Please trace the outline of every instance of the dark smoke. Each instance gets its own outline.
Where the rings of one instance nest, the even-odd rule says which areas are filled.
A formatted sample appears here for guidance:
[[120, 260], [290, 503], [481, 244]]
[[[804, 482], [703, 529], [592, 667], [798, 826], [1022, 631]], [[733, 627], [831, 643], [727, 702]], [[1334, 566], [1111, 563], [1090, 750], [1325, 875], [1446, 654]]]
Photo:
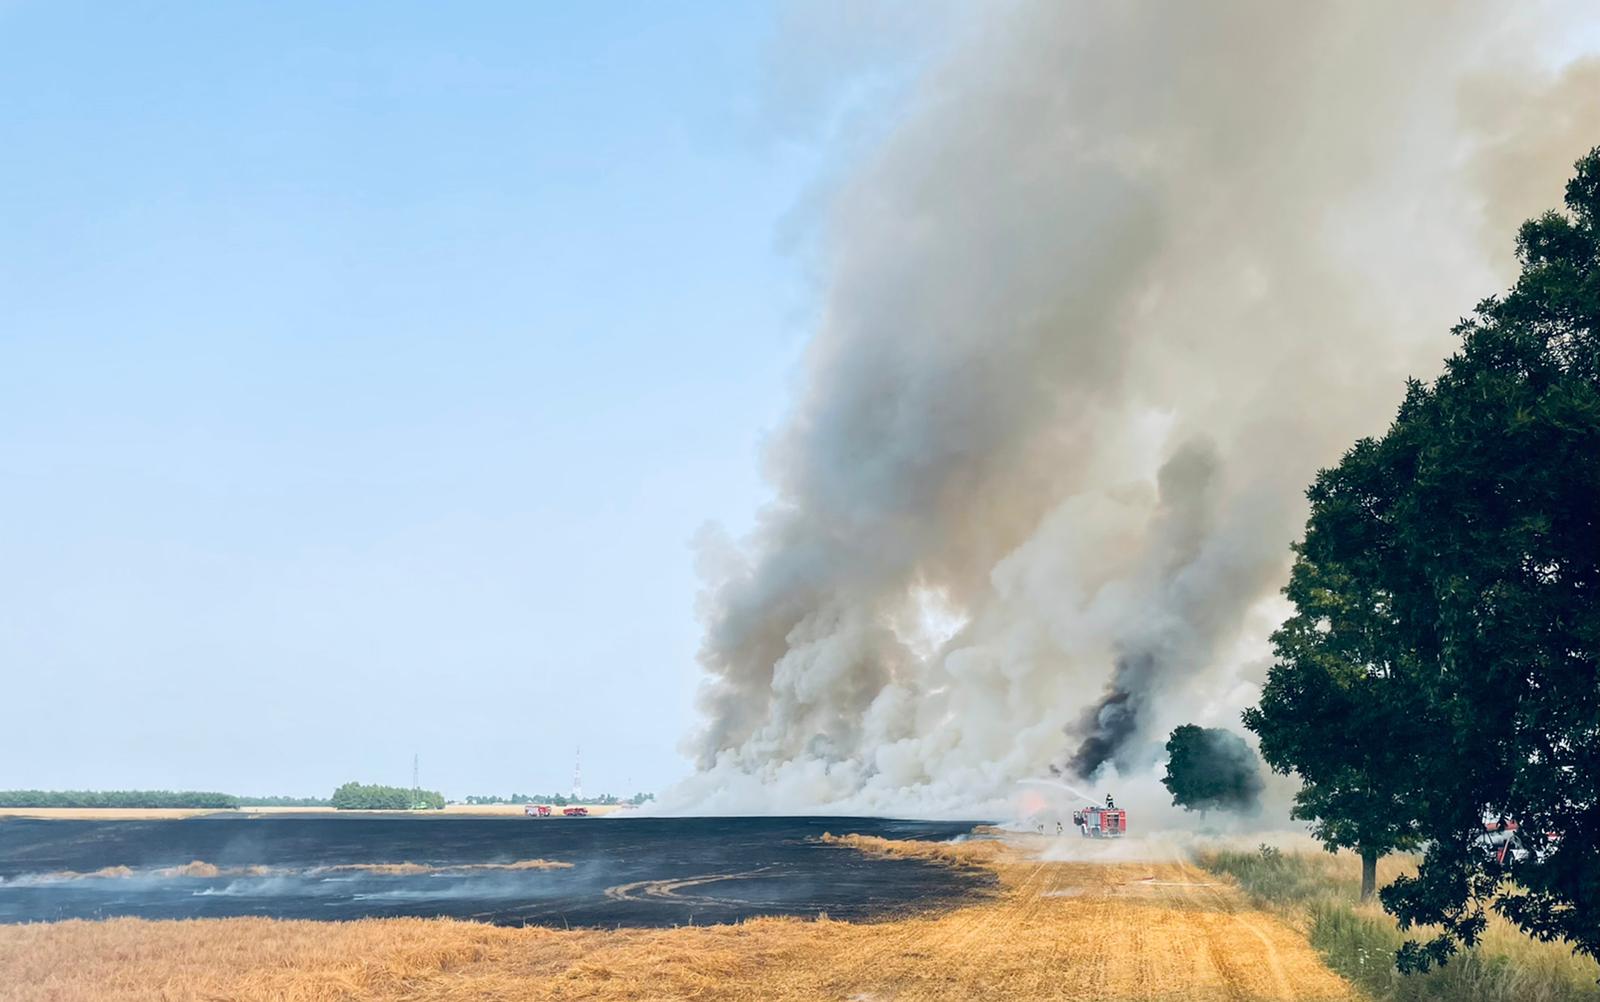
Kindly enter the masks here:
[[[1108, 690], [1098, 703], [1086, 710], [1078, 729], [1086, 735], [1063, 770], [1073, 776], [1084, 779], [1093, 779], [1127, 741], [1137, 732], [1140, 708], [1143, 700], [1135, 698], [1135, 692], [1125, 688], [1115, 687]], [[1115, 678], [1125, 681], [1124, 661], [1119, 661]]]
[[1212, 649], [1225, 626], [1228, 607], [1236, 605], [1238, 595], [1256, 587], [1247, 576], [1241, 588], [1237, 572], [1222, 573], [1205, 543], [1220, 531], [1215, 497], [1221, 464], [1213, 443], [1201, 436], [1182, 443], [1157, 472], [1158, 500], [1146, 570], [1151, 616], [1128, 634], [1101, 699], [1086, 710], [1069, 735], [1081, 739], [1065, 770], [1081, 779], [1092, 779], [1110, 763], [1126, 769], [1153, 749], [1149, 741], [1138, 742], [1150, 700], [1165, 689], [1168, 675], [1196, 669], [1193, 651]]

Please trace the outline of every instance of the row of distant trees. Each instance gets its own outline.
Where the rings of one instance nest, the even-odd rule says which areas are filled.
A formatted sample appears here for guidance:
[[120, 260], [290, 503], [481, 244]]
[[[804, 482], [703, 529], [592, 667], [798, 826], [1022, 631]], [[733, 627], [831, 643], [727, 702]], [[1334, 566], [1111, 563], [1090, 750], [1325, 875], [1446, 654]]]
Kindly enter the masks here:
[[250, 797], [203, 791], [129, 790], [83, 791], [9, 790], [0, 792], [0, 808], [119, 808], [142, 809], [230, 809], [242, 807], [332, 807], [328, 798], [276, 796]]
[[[1600, 556], [1600, 147], [1580, 161], [1566, 192], [1566, 213], [1551, 212], [1524, 224], [1516, 240], [1522, 275], [1507, 294], [1482, 301], [1454, 330], [1462, 344], [1433, 383], [1411, 381], [1394, 422], [1382, 437], [1361, 439], [1308, 489], [1311, 514], [1285, 591], [1294, 613], [1273, 636], [1275, 658], [1259, 702], [1243, 714], [1269, 767], [1302, 780], [1293, 811], [1329, 849], [1352, 848], [1363, 860], [1363, 897], [1373, 894], [1377, 859], [1394, 850], [1423, 850], [1419, 871], [1380, 890], [1381, 901], [1406, 930], [1430, 929], [1430, 940], [1406, 943], [1397, 958], [1401, 970], [1423, 970], [1478, 942], [1493, 912], [1542, 940], [1563, 939], [1590, 956], [1600, 956]], [[1189, 726], [1173, 733], [1168, 786], [1180, 802], [1221, 807], [1254, 777], [1233, 744]], [[1484, 830], [1515, 824], [1530, 855], [1524, 861], [1483, 851]]]
[[9, 790], [0, 792], [0, 808], [124, 808], [157, 809], [229, 809], [241, 806], [241, 798], [217, 792], [151, 790], [73, 791]]
[[428, 809], [442, 809], [445, 805], [445, 798], [438, 791], [349, 782], [337, 788], [330, 799], [330, 804], [334, 809], [395, 810]]
[[609, 794], [591, 796], [575, 799], [563, 794], [554, 794], [546, 796], [521, 794], [513, 794], [507, 798], [496, 795], [475, 795], [466, 797], [464, 801], [468, 805], [523, 804], [547, 804], [557, 806], [579, 803], [594, 805], [611, 805], [624, 804], [641, 805], [655, 799], [653, 794], [641, 792], [625, 799]]
[[[330, 807], [336, 809], [394, 810], [443, 809], [446, 799], [437, 791], [350, 782], [342, 785], [329, 798], [276, 796], [250, 797], [203, 791], [134, 790], [84, 791], [0, 790], [0, 808], [234, 809], [244, 807]], [[508, 798], [496, 796], [470, 796], [464, 801], [469, 804], [550, 804], [558, 806], [579, 802], [560, 794], [545, 796], [514, 794]], [[585, 804], [613, 805], [623, 803], [638, 805], [654, 800], [654, 795], [642, 792], [625, 799], [610, 794], [582, 799]]]

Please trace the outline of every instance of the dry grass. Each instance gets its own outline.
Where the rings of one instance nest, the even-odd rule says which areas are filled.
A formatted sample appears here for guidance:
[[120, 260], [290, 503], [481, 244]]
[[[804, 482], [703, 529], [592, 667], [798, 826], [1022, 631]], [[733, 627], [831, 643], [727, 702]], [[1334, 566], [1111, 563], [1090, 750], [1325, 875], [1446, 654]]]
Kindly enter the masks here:
[[915, 840], [893, 840], [881, 837], [856, 834], [836, 835], [825, 833], [818, 838], [819, 842], [847, 847], [867, 854], [891, 858], [911, 858], [962, 866], [985, 866], [995, 864], [1005, 854], [1005, 847], [1000, 841], [992, 839], [951, 842], [934, 842]]
[[221, 876], [225, 871], [213, 864], [198, 860], [195, 860], [186, 865], [163, 868], [157, 871], [158, 876], [169, 877], [215, 878]]
[[539, 859], [530, 859], [506, 863], [467, 864], [458, 869], [477, 870], [483, 869], [492, 870], [540, 870], [572, 868], [573, 864], [568, 862]]
[[1356, 1000], [1350, 986], [1327, 969], [1304, 939], [1287, 924], [1182, 861], [1097, 863], [1040, 861], [1043, 840], [1017, 836], [1005, 842], [907, 843], [840, 835], [827, 840], [848, 849], [985, 866], [996, 876], [996, 889], [963, 907], [863, 924], [768, 917], [735, 925], [606, 931], [498, 928], [457, 921], [402, 919], [333, 923], [239, 919], [168, 922], [117, 920], [0, 927], [0, 997], [11, 1002], [200, 1002], [344, 1002], [350, 1000], [441, 1002], [592, 999], [799, 1000], [1129, 999]]
[[342, 864], [315, 868], [313, 872], [318, 873], [347, 872], [362, 872], [383, 875], [415, 875], [434, 872], [435, 868], [427, 865], [408, 862], [399, 863], [380, 863]]
[[54, 871], [32, 879], [36, 882], [45, 882], [62, 881], [89, 878], [122, 878], [132, 876], [134, 871], [126, 866], [111, 866], [87, 873], [75, 871]]
[[[1407, 936], [1425, 939], [1432, 933], [1424, 927], [1403, 934], [1377, 903], [1358, 904], [1360, 860], [1350, 853], [1299, 852], [1267, 853], [1221, 850], [1201, 855], [1206, 866], [1233, 879], [1258, 902], [1279, 910], [1306, 930], [1310, 940], [1335, 968], [1359, 983], [1373, 999], [1406, 1001], [1416, 999], [1469, 999], [1492, 1002], [1600, 1002], [1600, 963], [1573, 953], [1567, 945], [1532, 940], [1494, 913], [1476, 950], [1466, 951], [1443, 967], [1423, 976], [1402, 976], [1393, 970], [1393, 953]], [[1416, 871], [1416, 857], [1396, 854], [1379, 860], [1378, 886]]]
[[447, 873], [484, 870], [543, 870], [572, 868], [572, 863], [540, 859], [530, 859], [506, 863], [462, 864], [437, 866], [407, 862], [371, 864], [343, 864], [317, 868], [316, 873], [355, 871], [386, 875], [412, 875], [432, 873]]

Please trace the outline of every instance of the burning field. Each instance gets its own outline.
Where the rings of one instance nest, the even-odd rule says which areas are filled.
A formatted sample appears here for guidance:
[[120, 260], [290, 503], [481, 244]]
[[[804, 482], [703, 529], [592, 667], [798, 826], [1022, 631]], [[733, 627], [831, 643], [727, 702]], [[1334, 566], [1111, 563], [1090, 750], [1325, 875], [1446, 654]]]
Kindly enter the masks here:
[[1158, 861], [1046, 860], [1055, 839], [1011, 834], [953, 842], [910, 841], [852, 834], [817, 841], [820, 849], [863, 858], [934, 861], [953, 879], [974, 872], [993, 879], [990, 887], [954, 904], [904, 908], [878, 921], [847, 922], [831, 918], [763, 917], [732, 924], [652, 929], [508, 928], [453, 920], [379, 919], [333, 923], [245, 918], [179, 922], [122, 919], [0, 926], [0, 983], [16, 1002], [126, 1002], [148, 998], [325, 1001], [351, 999], [464, 1000], [693, 998], [700, 999], [994, 999], [998, 998], [1199, 999], [1355, 999], [1352, 988], [1326, 968], [1302, 935], [1280, 918], [1252, 907], [1230, 883], [1176, 857]]
[[946, 905], [993, 882], [985, 872], [953, 872], [923, 857], [878, 858], [840, 851], [818, 840], [831, 828], [897, 839], [948, 840], [969, 830], [971, 823], [827, 818], [643, 818], [582, 822], [553, 822], [515, 818], [286, 817], [251, 819], [230, 816], [172, 821], [127, 822], [0, 820], [0, 922], [117, 918], [173, 919], [257, 917], [281, 919], [460, 918], [500, 925], [570, 927], [663, 926], [735, 922], [761, 915], [874, 919], [912, 905]]

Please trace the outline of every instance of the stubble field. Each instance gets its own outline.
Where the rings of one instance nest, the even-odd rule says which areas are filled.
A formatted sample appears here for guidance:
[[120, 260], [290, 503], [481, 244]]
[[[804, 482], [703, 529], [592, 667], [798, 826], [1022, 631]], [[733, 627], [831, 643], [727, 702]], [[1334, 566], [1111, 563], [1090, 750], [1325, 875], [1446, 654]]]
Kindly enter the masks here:
[[19, 1002], [235, 999], [283, 1002], [586, 999], [1034, 999], [1339, 1000], [1359, 998], [1284, 917], [1251, 906], [1232, 884], [1177, 857], [1157, 862], [1051, 861], [1041, 857], [1053, 839], [1011, 835], [996, 840], [938, 844], [846, 836], [844, 843], [856, 851], [937, 859], [953, 867], [980, 867], [998, 880], [992, 890], [958, 906], [861, 923], [795, 918], [760, 918], [729, 925], [659, 929], [577, 930], [496, 927], [444, 919], [387, 919], [334, 923], [243, 918], [165, 922], [125, 919], [0, 926], [0, 993]]

